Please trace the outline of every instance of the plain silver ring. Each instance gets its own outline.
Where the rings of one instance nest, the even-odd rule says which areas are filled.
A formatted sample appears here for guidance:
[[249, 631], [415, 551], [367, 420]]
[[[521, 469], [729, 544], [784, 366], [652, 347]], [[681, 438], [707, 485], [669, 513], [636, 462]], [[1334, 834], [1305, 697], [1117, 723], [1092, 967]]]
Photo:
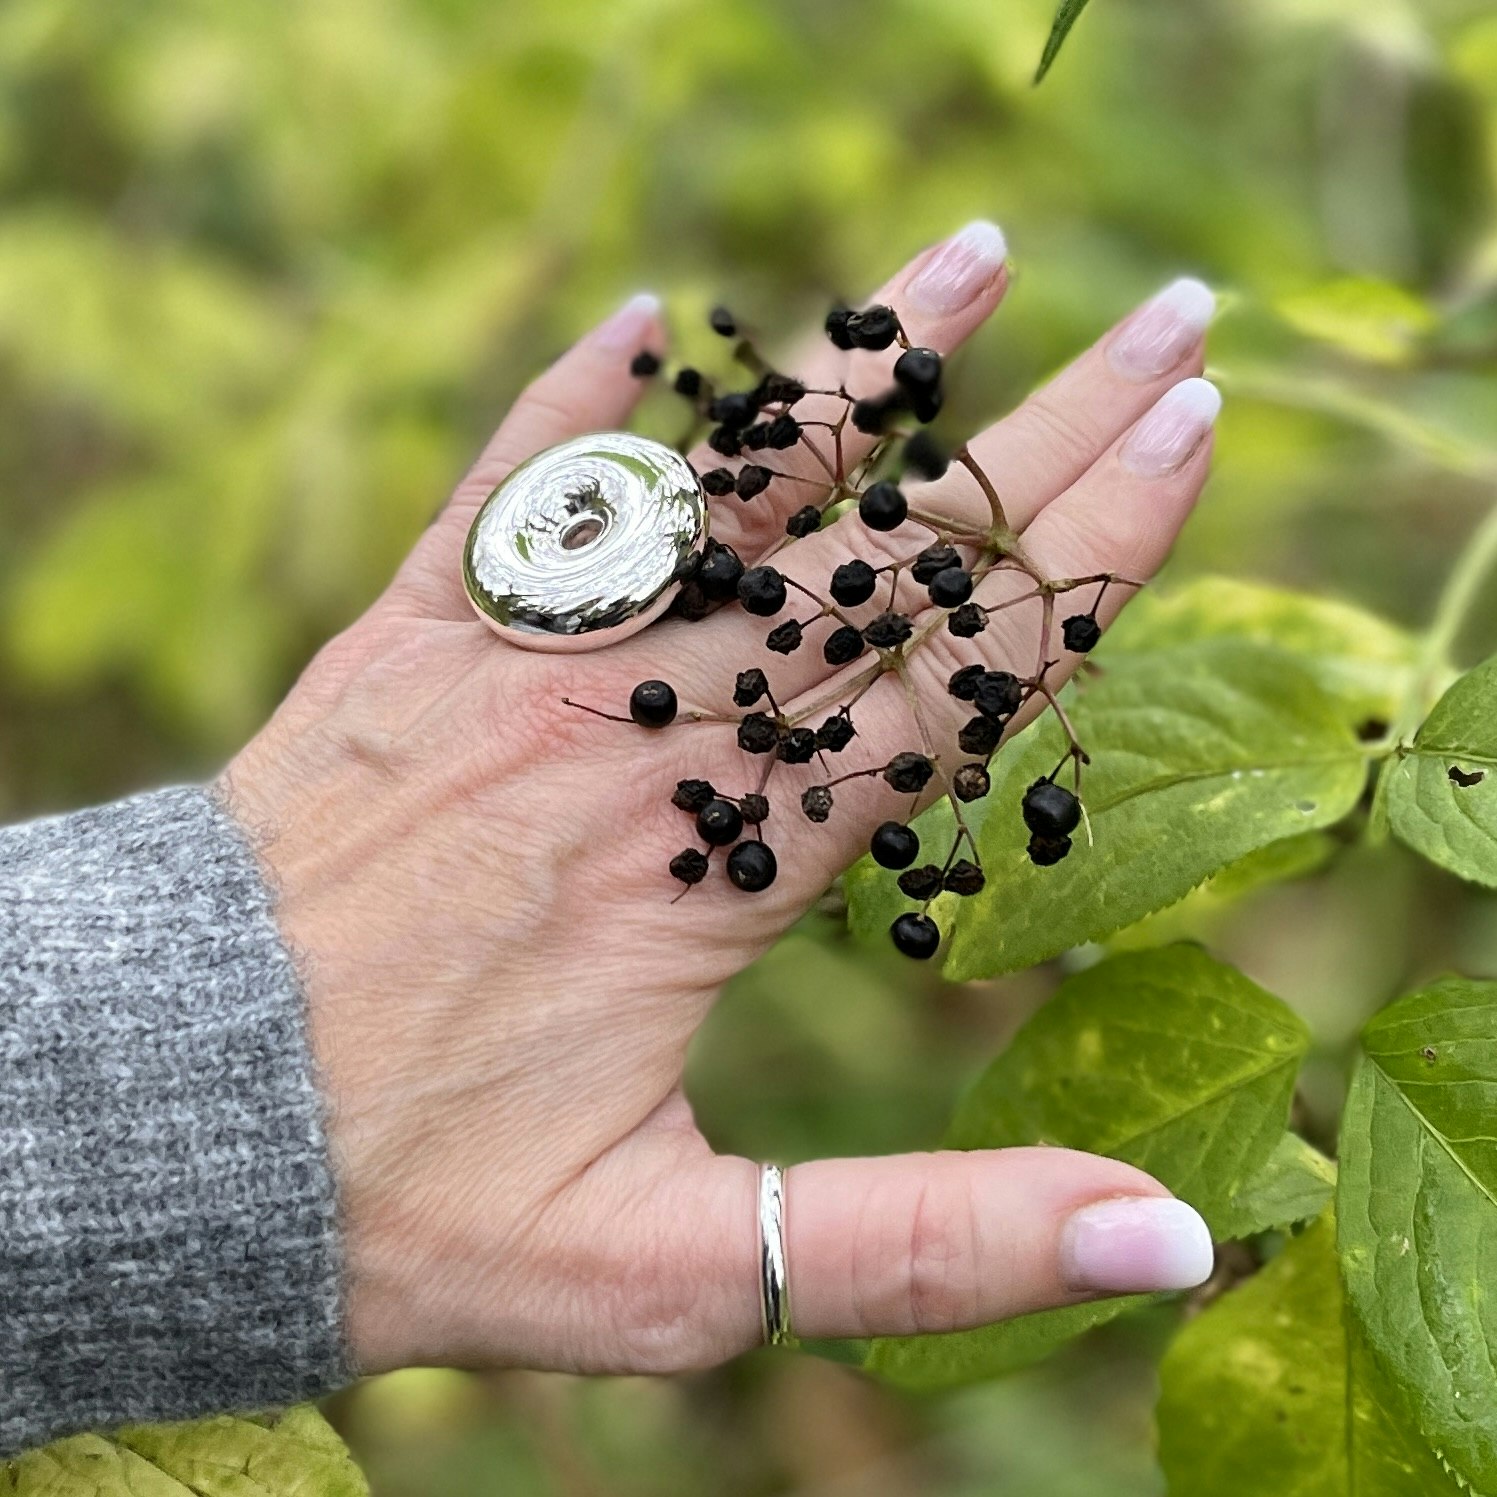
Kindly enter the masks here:
[[786, 1247], [786, 1193], [784, 1172], [778, 1165], [766, 1163], [760, 1166], [758, 1198], [759, 1272], [761, 1303], [761, 1325], [764, 1343], [771, 1346], [794, 1345]]

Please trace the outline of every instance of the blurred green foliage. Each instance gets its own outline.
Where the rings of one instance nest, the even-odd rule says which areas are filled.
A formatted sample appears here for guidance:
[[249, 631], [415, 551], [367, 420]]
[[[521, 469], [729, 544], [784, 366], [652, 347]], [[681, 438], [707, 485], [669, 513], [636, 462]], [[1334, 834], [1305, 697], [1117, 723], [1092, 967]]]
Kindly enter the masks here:
[[[1221, 287], [1230, 306], [1212, 345], [1227, 396], [1217, 477], [1170, 570], [1176, 583], [1207, 570], [1316, 590], [1418, 627], [1485, 508], [1497, 435], [1497, 17], [1483, 0], [1095, 0], [1041, 89], [1029, 83], [1052, 19], [1048, 0], [552, 0], [323, 0], [297, 7], [198, 0], [8, 0], [0, 10], [0, 815], [17, 816], [213, 769], [264, 717], [315, 646], [371, 599], [524, 379], [590, 322], [640, 285], [666, 293], [691, 347], [702, 307], [721, 296], [778, 341], [835, 295], [856, 296], [921, 244], [980, 214], [1002, 222], [1015, 252], [1016, 282], [995, 327], [961, 358], [945, 425], [952, 434], [1013, 401], [1164, 279], [1189, 270]], [[672, 1383], [406, 1373], [345, 1394], [331, 1408], [381, 1494], [938, 1493], [1157, 1494], [1147, 1364], [1163, 1330], [1146, 1317], [1109, 1327], [1047, 1366], [941, 1401], [910, 1401], [829, 1363], [763, 1357]], [[1049, 969], [959, 989], [851, 946], [823, 913], [735, 985], [700, 1040], [694, 1087], [708, 1132], [725, 1146], [781, 1156], [922, 1146], [940, 1137], [955, 1097], [1055, 984]], [[1167, 918], [1294, 1003], [1316, 1036], [1300, 1099], [1304, 1132], [1326, 1148], [1344, 1089], [1348, 1046], [1368, 1011], [1434, 968], [1497, 969], [1492, 901], [1401, 854], [1355, 848], [1303, 883], [1193, 902]], [[1497, 597], [1479, 598], [1461, 664], [1497, 642]]]

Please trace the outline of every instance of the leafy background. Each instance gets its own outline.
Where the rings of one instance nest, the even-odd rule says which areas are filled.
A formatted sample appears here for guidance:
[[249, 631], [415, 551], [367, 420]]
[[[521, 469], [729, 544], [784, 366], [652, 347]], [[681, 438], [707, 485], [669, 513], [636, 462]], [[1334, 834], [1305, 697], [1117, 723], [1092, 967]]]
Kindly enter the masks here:
[[[997, 324], [964, 359], [946, 427], [953, 433], [1016, 398], [1136, 300], [1181, 270], [1206, 275], [1230, 304], [1212, 347], [1228, 397], [1217, 477], [1169, 572], [1169, 586], [1215, 571], [1317, 591], [1419, 627], [1487, 508], [1497, 419], [1497, 22], [1485, 0], [1094, 0], [1041, 88], [1029, 84], [1051, 20], [1045, 0], [555, 0], [326, 0], [300, 7], [192, 0], [8, 0], [0, 10], [0, 816], [16, 817], [211, 771], [262, 718], [317, 643], [369, 600], [525, 377], [632, 288], [667, 293], [690, 346], [697, 312], [721, 295], [774, 336], [973, 215], [995, 216], [1011, 235], [1017, 282]], [[940, 1398], [907, 1396], [822, 1359], [753, 1357], [716, 1373], [671, 1382], [413, 1372], [362, 1385], [328, 1407], [380, 1494], [963, 1493], [1157, 1494], [1153, 1362], [1175, 1320], [1162, 1308], [1114, 1322], [1042, 1365]], [[1087, 950], [1002, 979], [955, 986], [848, 939], [839, 918], [817, 914], [733, 987], [697, 1046], [693, 1089], [706, 1128], [722, 1145], [778, 1157], [925, 1146], [940, 1138], [963, 1091]], [[1298, 844], [1300, 881], [1278, 886], [1242, 876], [1116, 937], [1118, 947], [1196, 936], [1298, 1012], [1311, 1030], [1294, 1122], [1328, 1150], [1367, 1014], [1444, 968], [1497, 972], [1497, 917], [1490, 896], [1395, 848], [1343, 847], [1336, 827]], [[1373, 717], [1398, 658], [1356, 623], [1344, 686]], [[1325, 1227], [1277, 1271], [1278, 1288], [1323, 1305]], [[1497, 589], [1487, 587], [1455, 652], [1465, 666], [1497, 647]], [[1201, 1352], [1182, 1340], [1165, 1365], [1166, 1394]]]

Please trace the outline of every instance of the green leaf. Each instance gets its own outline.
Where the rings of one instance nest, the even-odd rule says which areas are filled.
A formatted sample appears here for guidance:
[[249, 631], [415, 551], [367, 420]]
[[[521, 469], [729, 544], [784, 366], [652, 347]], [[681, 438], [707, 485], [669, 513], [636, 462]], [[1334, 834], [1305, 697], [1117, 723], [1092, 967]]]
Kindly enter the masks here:
[[1432, 1445], [1483, 1491], [1497, 1490], [1497, 1399], [1493, 1399], [1497, 1333], [1491, 1287], [1497, 1280], [1497, 1040], [1497, 984], [1449, 978], [1404, 998], [1375, 1016], [1363, 1033], [1364, 1053], [1343, 1116], [1337, 1203], [1342, 1270], [1350, 1302], [1384, 1368], [1407, 1393], [1418, 1424]]
[[1275, 305], [1280, 316], [1300, 333], [1368, 362], [1397, 366], [1409, 362], [1423, 340], [1435, 329], [1438, 320], [1429, 304], [1402, 286], [1372, 278], [1346, 277], [1281, 298]]
[[[1284, 1133], [1294, 1080], [1310, 1039], [1306, 1027], [1283, 1003], [1194, 946], [1181, 946], [1117, 956], [1069, 979], [1024, 1026], [963, 1101], [946, 1136], [948, 1146], [965, 1149], [1051, 1144], [1105, 1154], [1145, 1169], [1197, 1208], [1219, 1236], [1245, 1218], [1239, 1194], [1264, 1188], [1264, 1174]], [[875, 1343], [868, 1365], [886, 1376], [913, 1386], [936, 1387], [998, 1375], [1046, 1354], [1059, 1344], [1141, 1302], [1131, 1297], [1042, 1312], [973, 1332], [918, 1338], [885, 1338]]]
[[1275, 646], [1291, 654], [1341, 707], [1353, 728], [1375, 720], [1392, 721], [1402, 707], [1420, 649], [1413, 635], [1372, 613], [1348, 603], [1224, 576], [1207, 576], [1171, 591], [1145, 590], [1109, 629], [1098, 659], [1109, 664], [1115, 656], [1179, 648], [1181, 642], [1228, 638]]
[[1439, 700], [1409, 746], [1385, 767], [1385, 807], [1391, 828], [1397, 837], [1434, 863], [1468, 880], [1497, 888], [1497, 659], [1496, 655], [1459, 678]]
[[1063, 0], [1056, 13], [1039, 62], [1034, 79], [1035, 85], [1042, 81], [1052, 66], [1071, 30], [1087, 5], [1088, 0]]
[[1160, 1458], [1173, 1495], [1185, 1497], [1211, 1492], [1244, 1497], [1451, 1497], [1465, 1490], [1424, 1444], [1345, 1311], [1336, 1266], [1333, 1219], [1327, 1214], [1261, 1271], [1183, 1327], [1163, 1359], [1158, 1413]]
[[988, 886], [960, 909], [945, 970], [956, 981], [991, 976], [1036, 964], [1081, 943], [1099, 939], [1181, 898], [1203, 880], [1249, 853], [1287, 837], [1333, 823], [1353, 809], [1367, 779], [1363, 751], [1335, 704], [1297, 661], [1270, 647], [1225, 640], [1119, 659], [1074, 697], [1071, 717], [1091, 756], [1082, 787], [1090, 821], [1077, 832], [1072, 854], [1054, 867], [1035, 867], [1026, 854], [1027, 833], [1017, 809], [1025, 786], [1054, 768], [1066, 745], [1052, 714], [997, 758], [988, 811], [977, 834]]
[[93, 1434], [75, 1436], [23, 1455], [0, 1469], [0, 1493], [13, 1497], [368, 1497], [369, 1487], [339, 1437], [310, 1404], [273, 1418], [217, 1417], [191, 1423], [125, 1427], [107, 1437]]
[[1265, 1231], [1285, 1229], [1318, 1216], [1330, 1203], [1335, 1190], [1336, 1170], [1334, 1163], [1296, 1135], [1285, 1132], [1262, 1169], [1242, 1186], [1215, 1224], [1218, 1235], [1226, 1239], [1250, 1237]]

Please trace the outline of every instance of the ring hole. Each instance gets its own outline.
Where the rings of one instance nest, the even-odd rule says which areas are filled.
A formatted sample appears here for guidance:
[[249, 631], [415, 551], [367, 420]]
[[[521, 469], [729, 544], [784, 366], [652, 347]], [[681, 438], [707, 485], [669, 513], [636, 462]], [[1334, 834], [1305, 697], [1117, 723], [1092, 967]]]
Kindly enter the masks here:
[[580, 550], [592, 544], [602, 534], [604, 527], [603, 521], [596, 516], [585, 516], [578, 519], [567, 528], [561, 538], [562, 549], [569, 551]]

